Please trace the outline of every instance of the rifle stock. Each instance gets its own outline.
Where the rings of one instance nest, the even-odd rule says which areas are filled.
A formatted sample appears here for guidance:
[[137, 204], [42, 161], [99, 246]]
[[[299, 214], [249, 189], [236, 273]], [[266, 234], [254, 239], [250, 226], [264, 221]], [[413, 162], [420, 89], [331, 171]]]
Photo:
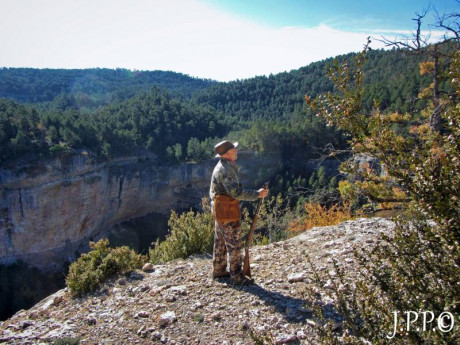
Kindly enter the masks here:
[[[250, 265], [249, 260], [249, 247], [252, 240], [258, 217], [263, 199], [264, 198], [259, 198], [256, 210], [245, 245], [245, 253], [243, 267], [243, 274], [246, 276], [251, 277]], [[268, 189], [268, 182], [266, 182], [263, 187], [264, 189]]]

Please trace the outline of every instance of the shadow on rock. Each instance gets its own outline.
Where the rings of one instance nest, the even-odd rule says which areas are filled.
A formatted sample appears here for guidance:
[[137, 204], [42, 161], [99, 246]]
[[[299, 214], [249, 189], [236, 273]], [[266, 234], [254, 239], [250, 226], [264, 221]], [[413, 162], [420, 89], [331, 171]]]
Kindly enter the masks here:
[[305, 308], [305, 300], [284, 295], [278, 292], [268, 290], [261, 286], [255, 283], [247, 286], [236, 285], [232, 284], [230, 279], [220, 279], [220, 282], [226, 284], [235, 289], [257, 296], [265, 305], [274, 307], [276, 311], [282, 314], [284, 319], [291, 323], [300, 323], [304, 322], [308, 319], [312, 318], [313, 315], [311, 311]]

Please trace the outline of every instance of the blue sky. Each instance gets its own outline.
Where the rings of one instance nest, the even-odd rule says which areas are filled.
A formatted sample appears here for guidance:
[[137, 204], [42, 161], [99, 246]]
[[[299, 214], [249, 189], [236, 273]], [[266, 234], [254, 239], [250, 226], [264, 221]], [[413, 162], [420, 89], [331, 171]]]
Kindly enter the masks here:
[[335, 29], [343, 30], [364, 31], [368, 29], [379, 30], [409, 30], [414, 28], [411, 20], [416, 12], [421, 13], [424, 9], [433, 8], [440, 12], [459, 10], [460, 4], [454, 0], [388, 0], [384, 1], [378, 0], [289, 0], [231, 0], [206, 0], [204, 1], [223, 10], [231, 12], [239, 16], [271, 26], [275, 26], [279, 28], [286, 26], [313, 27], [323, 24], [330, 26]]
[[[459, 11], [460, 5], [459, 0], [389, 0], [383, 1], [371, 0], [315, 0], [134, 0], [0, 0], [0, 48], [0, 67], [71, 68], [127, 68], [133, 70], [169, 70], [183, 73], [196, 77], [226, 81], [293, 70], [326, 58], [361, 50], [368, 36], [379, 37], [383, 35], [390, 38], [403, 34], [409, 35], [415, 27], [411, 18], [431, 5], [441, 13]], [[383, 46], [375, 39], [371, 47], [376, 48]], [[432, 19], [427, 17], [426, 23], [433, 23]]]

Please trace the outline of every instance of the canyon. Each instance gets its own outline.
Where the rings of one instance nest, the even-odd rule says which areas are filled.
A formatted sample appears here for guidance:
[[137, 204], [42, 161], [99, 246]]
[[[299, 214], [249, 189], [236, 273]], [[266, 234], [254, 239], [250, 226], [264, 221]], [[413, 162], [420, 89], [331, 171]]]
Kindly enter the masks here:
[[[83, 252], [88, 251], [88, 243], [107, 236], [109, 231], [123, 222], [140, 218], [153, 213], [168, 217], [172, 210], [200, 209], [202, 198], [208, 195], [210, 177], [217, 160], [213, 159], [204, 162], [166, 165], [150, 154], [139, 155], [114, 159], [103, 159], [85, 151], [70, 155], [39, 160], [16, 162], [3, 166], [0, 170], [0, 264], [11, 264], [19, 260], [44, 271], [61, 271], [64, 262], [71, 262]], [[242, 181], [251, 179], [251, 185], [255, 186], [276, 173], [278, 165], [272, 163], [277, 160], [276, 153], [259, 156], [252, 152], [242, 152], [238, 163], [241, 167]]]

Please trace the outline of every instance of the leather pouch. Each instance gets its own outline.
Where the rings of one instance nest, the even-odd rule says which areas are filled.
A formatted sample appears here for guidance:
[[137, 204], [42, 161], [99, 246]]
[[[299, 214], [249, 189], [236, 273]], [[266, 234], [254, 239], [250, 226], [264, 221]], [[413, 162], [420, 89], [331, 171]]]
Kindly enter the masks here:
[[223, 223], [238, 222], [241, 217], [241, 212], [239, 204], [239, 201], [228, 196], [224, 195], [216, 195], [214, 199], [214, 215], [218, 223]]

